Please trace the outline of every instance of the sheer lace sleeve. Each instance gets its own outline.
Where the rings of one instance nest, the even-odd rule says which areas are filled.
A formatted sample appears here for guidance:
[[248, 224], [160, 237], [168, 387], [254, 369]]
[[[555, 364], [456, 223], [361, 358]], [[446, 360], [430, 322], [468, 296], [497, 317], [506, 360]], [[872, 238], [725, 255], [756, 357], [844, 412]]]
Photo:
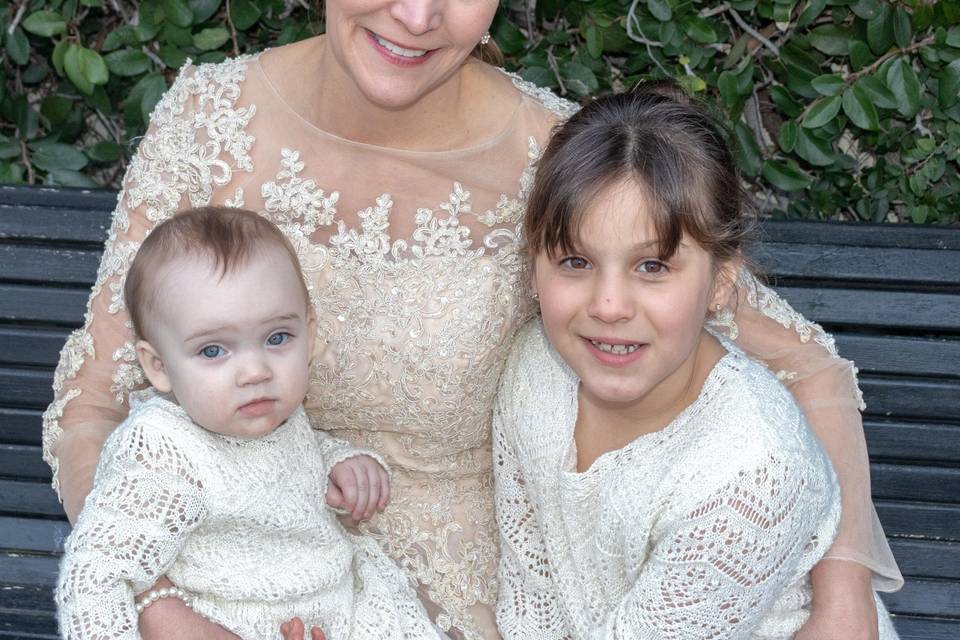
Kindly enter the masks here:
[[840, 482], [842, 499], [842, 517], [837, 537], [824, 558], [855, 561], [867, 567], [874, 573], [874, 588], [892, 592], [902, 587], [903, 581], [874, 510], [870, 494], [869, 463], [860, 414], [863, 404], [853, 363], [840, 357], [835, 348], [833, 338], [818, 325], [807, 320], [774, 292], [744, 270], [739, 279], [736, 315], [723, 311], [713, 325], [731, 338], [750, 356], [764, 362], [791, 391], [830, 458]]
[[92, 483], [93, 473], [103, 441], [127, 413], [126, 395], [144, 381], [135, 357], [129, 321], [122, 298], [123, 281], [141, 241], [153, 226], [173, 215], [180, 208], [208, 204], [215, 189], [229, 182], [233, 169], [251, 169], [248, 152], [253, 140], [244, 130], [254, 110], [235, 107], [239, 91], [238, 76], [242, 76], [245, 60], [239, 59], [221, 65], [187, 66], [158, 104], [151, 118], [151, 124], [126, 174], [95, 283], [91, 293], [83, 327], [72, 334], [63, 349], [54, 378], [54, 400], [43, 417], [44, 458], [53, 469], [53, 485], [62, 498], [67, 515], [74, 520]]
[[172, 565], [189, 533], [202, 519], [205, 513], [200, 486], [195, 471], [176, 445], [159, 430], [132, 426], [108, 441], [95, 486], [66, 545], [56, 596], [61, 635], [70, 639], [139, 639], [138, 618], [133, 595], [148, 588]]
[[525, 490], [523, 475], [513, 451], [513, 446], [504, 430], [504, 413], [500, 409], [501, 400], [497, 400], [493, 425], [493, 464], [496, 490], [495, 495], [496, 516], [500, 534], [500, 561], [498, 574], [497, 625], [503, 639], [560, 640], [572, 637], [558, 595], [554, 590], [545, 547], [533, 508]]

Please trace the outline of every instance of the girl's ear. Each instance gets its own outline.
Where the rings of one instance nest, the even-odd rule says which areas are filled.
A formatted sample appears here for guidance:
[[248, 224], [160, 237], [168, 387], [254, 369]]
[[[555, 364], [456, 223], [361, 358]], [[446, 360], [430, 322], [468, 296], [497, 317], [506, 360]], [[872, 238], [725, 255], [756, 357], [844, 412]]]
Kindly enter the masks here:
[[728, 308], [731, 301], [736, 295], [736, 285], [740, 271], [743, 266], [743, 260], [741, 256], [737, 256], [719, 265], [715, 276], [712, 298], [710, 302], [710, 309], [724, 308]]
[[136, 354], [139, 362], [147, 378], [153, 387], [162, 393], [167, 393], [171, 391], [172, 387], [169, 376], [166, 371], [162, 360], [159, 354], [153, 346], [145, 340], [138, 340], [135, 346]]

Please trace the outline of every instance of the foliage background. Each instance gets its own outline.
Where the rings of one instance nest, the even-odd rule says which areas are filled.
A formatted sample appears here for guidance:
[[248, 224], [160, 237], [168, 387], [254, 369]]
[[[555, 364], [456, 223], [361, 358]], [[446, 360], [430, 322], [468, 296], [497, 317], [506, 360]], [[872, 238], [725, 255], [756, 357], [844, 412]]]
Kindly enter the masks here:
[[[723, 3], [686, 0], [515, 0], [503, 3], [491, 32], [505, 55], [505, 67], [580, 102], [605, 91], [622, 91], [643, 77], [676, 77], [691, 91], [712, 100], [729, 118], [739, 166], [761, 210], [774, 216], [925, 223], [958, 224], [960, 214], [960, 0], [729, 0]], [[117, 187], [152, 108], [188, 57], [201, 63], [290, 42], [324, 30], [313, 0], [0, 0], [0, 182]]]

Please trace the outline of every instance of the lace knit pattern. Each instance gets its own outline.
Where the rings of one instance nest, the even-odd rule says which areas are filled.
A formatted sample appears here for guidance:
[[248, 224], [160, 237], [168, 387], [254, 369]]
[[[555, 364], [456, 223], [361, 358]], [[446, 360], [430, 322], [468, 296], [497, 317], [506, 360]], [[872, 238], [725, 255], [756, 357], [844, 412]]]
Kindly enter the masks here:
[[498, 520], [502, 544], [498, 622], [504, 639], [589, 638], [789, 638], [807, 618], [811, 592], [807, 573], [831, 544], [839, 517], [839, 494], [830, 464], [786, 390], [762, 367], [733, 348], [712, 370], [697, 400], [662, 431], [642, 436], [622, 449], [604, 454], [584, 473], [576, 473], [573, 439], [578, 379], [550, 348], [538, 322], [533, 322], [518, 338], [502, 381], [494, 422], [494, 461]]
[[252, 441], [212, 434], [193, 424], [178, 405], [143, 391], [148, 399], [137, 405], [104, 445], [94, 487], [66, 545], [56, 597], [62, 637], [72, 640], [139, 639], [133, 596], [165, 575], [193, 596], [196, 610], [245, 639], [280, 638], [279, 625], [296, 615], [323, 629], [329, 640], [439, 638], [405, 576], [374, 542], [346, 533], [324, 501], [327, 472], [337, 461], [365, 452], [311, 430], [302, 408], [272, 434]]

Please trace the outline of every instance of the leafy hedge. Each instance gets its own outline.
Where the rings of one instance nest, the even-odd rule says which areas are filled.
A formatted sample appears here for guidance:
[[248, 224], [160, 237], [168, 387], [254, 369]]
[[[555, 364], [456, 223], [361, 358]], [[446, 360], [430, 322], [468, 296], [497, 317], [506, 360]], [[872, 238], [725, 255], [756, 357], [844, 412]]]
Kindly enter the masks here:
[[[737, 148], [737, 161], [764, 211], [778, 216], [956, 224], [960, 211], [960, 0], [903, 0], [729, 0], [723, 3], [680, 0], [517, 0], [503, 5], [492, 31], [505, 56], [505, 65], [529, 79], [580, 101], [607, 90], [621, 91], [643, 77], [676, 77], [692, 92], [709, 95], [729, 117]], [[187, 57], [201, 63], [296, 40], [323, 31], [314, 0], [0, 0], [0, 31], [4, 53], [0, 77], [0, 182], [116, 186], [151, 110]]]

